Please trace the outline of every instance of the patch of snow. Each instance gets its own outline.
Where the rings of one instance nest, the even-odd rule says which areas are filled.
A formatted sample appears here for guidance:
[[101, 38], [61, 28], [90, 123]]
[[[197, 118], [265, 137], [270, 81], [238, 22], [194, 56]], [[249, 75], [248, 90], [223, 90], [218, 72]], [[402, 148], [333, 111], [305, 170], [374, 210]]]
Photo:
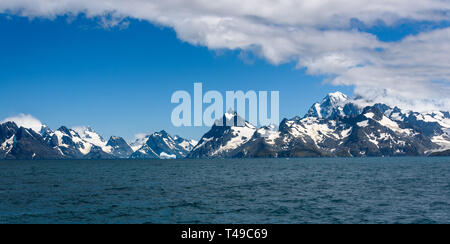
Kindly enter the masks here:
[[450, 149], [450, 137], [446, 135], [438, 135], [440, 136], [435, 136], [431, 138], [431, 141], [436, 144], [440, 146], [442, 150]]
[[361, 127], [365, 127], [369, 126], [369, 120], [364, 120], [366, 121], [359, 122], [358, 121], [357, 126]]
[[381, 125], [386, 127], [397, 133], [403, 134], [410, 135], [414, 134], [412, 130], [408, 129], [401, 129], [398, 124], [385, 116], [383, 116], [383, 117], [380, 121], [376, 121]]
[[379, 139], [383, 141], [391, 139], [393, 139], [391, 135], [388, 133], [382, 133], [381, 132], [380, 137]]
[[151, 155], [158, 156], [158, 155], [152, 148], [145, 144], [146, 145], [141, 146], [143, 147], [136, 152], [138, 152], [144, 155]]
[[375, 115], [373, 112], [370, 112], [363, 115], [366, 117], [372, 119]]
[[187, 151], [191, 151], [198, 143], [197, 141], [193, 140], [185, 140], [178, 144], [178, 145], [182, 147], [183, 149]]
[[371, 143], [375, 145], [379, 148], [378, 141], [377, 142], [376, 137], [373, 133], [369, 136], [370, 135], [367, 135], [368, 139]]
[[322, 118], [321, 109], [321, 108], [319, 103], [315, 103], [314, 106], [316, 112], [318, 117], [321, 118]]
[[225, 152], [233, 150], [237, 148], [250, 140], [254, 134], [256, 130], [256, 128], [248, 123], [247, 122], [245, 127], [231, 127], [231, 133], [233, 137], [224, 145], [219, 148], [219, 149], [212, 153], [212, 155], [216, 155]]
[[434, 122], [439, 123], [442, 127], [446, 128], [450, 128], [450, 119], [445, 117], [441, 112], [434, 112], [430, 114], [421, 114], [418, 116], [417, 117], [418, 120], [421, 120], [425, 122]]
[[272, 126], [268, 128], [262, 128], [257, 131], [260, 136], [264, 138], [266, 143], [271, 144], [275, 144], [275, 140], [279, 138], [280, 136], [280, 132], [276, 131], [274, 126]]
[[191, 145], [188, 141], [184, 141], [178, 144], [180, 145], [180, 146], [186, 150], [187, 150], [189, 151], [191, 147]]
[[56, 135], [57, 139], [57, 142], [58, 146], [66, 147], [66, 148], [69, 146], [63, 143], [63, 139], [61, 139], [65, 136], [67, 136], [66, 134], [60, 131], [56, 131], [55, 130], [54, 135]]
[[11, 137], [3, 142], [0, 149], [3, 151], [7, 151], [6, 152], [7, 155], [12, 149], [14, 145], [15, 139], [15, 135], [12, 135]]
[[190, 144], [194, 147], [199, 143], [197, 142], [199, 141], [195, 140], [191, 139], [193, 140], [189, 140]]
[[172, 150], [176, 149], [175, 148], [175, 144], [174, 146], [175, 142], [172, 140], [167, 139], [169, 138], [163, 138], [164, 143]]
[[402, 118], [400, 113], [392, 113], [390, 116], [391, 118], [397, 121], [402, 121]]
[[136, 138], [134, 142], [130, 143], [130, 146], [134, 152], [135, 152], [142, 148], [147, 141], [148, 141], [149, 137], [148, 135], [142, 134], [138, 134], [134, 136]]
[[230, 111], [226, 113], [225, 112], [225, 117], [227, 120], [231, 120], [235, 117], [235, 113], [231, 111]]
[[161, 154], [159, 156], [160, 159], [176, 159], [176, 155], [168, 154], [164, 152], [161, 152]]
[[296, 138], [302, 138], [304, 142], [306, 138], [311, 138], [314, 142], [317, 145], [322, 142], [327, 138], [342, 139], [340, 135], [336, 133], [334, 128], [329, 127], [334, 125], [331, 123], [320, 123], [321, 121], [320, 119], [313, 117], [308, 117], [303, 119], [297, 123], [294, 121], [288, 121], [286, 123], [289, 127], [289, 131], [292, 136]]
[[60, 147], [56, 146], [57, 147], [53, 147], [57, 150], [58, 150], [58, 151], [62, 156], [66, 156], [65, 155], [62, 151]]
[[350, 129], [344, 130], [341, 132], [341, 137], [343, 138], [347, 138], [351, 133], [352, 132], [352, 128], [348, 128]]

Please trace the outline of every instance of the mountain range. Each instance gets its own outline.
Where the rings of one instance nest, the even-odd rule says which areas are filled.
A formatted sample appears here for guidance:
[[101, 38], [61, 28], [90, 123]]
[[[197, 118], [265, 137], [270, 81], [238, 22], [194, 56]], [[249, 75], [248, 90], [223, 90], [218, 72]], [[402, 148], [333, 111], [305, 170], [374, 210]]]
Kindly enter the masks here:
[[278, 125], [259, 127], [246, 122], [241, 126], [227, 126], [229, 121], [245, 120], [236, 113], [227, 112], [198, 142], [170, 135], [165, 130], [142, 137], [129, 144], [123, 138], [113, 136], [106, 141], [90, 127], [79, 127], [70, 129], [63, 126], [54, 131], [44, 125], [39, 131], [18, 126], [15, 122], [7, 122], [0, 124], [0, 159], [169, 159], [196, 158], [246, 158], [269, 157], [355, 157], [408, 156], [448, 156], [450, 152], [450, 112], [437, 111], [429, 113], [421, 113], [403, 110], [397, 107], [390, 107], [384, 104], [374, 104], [366, 106], [340, 92], [328, 94], [320, 103], [315, 103], [304, 116], [285, 119]]

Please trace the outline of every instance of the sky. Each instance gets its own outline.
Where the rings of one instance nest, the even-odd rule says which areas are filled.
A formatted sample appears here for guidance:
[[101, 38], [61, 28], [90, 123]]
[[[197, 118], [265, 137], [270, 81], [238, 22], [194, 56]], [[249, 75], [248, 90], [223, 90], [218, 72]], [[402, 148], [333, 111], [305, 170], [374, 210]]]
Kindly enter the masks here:
[[369, 1], [326, 0], [314, 1], [282, 0], [210, 1], [192, 0], [188, 1], [170, 0], [166, 1], [138, 0], [123, 1], [115, 0], [64, 0], [60, 1], [40, 0], [2, 0], [0, 4], [0, 67], [1, 103], [0, 120], [17, 116], [35, 126], [32, 118], [36, 118], [54, 129], [64, 126], [90, 126], [106, 138], [115, 134], [131, 141], [136, 134], [147, 134], [164, 129], [170, 133], [198, 140], [209, 128], [173, 127], [170, 121], [172, 111], [176, 105], [170, 103], [171, 94], [179, 89], [193, 92], [194, 82], [202, 82], [204, 91], [253, 90], [280, 91], [280, 118], [289, 118], [304, 114], [314, 102], [320, 101], [328, 92], [341, 91], [351, 96], [361, 96], [369, 100], [421, 111], [432, 110], [450, 110], [450, 2], [445, 0], [387, 1]]

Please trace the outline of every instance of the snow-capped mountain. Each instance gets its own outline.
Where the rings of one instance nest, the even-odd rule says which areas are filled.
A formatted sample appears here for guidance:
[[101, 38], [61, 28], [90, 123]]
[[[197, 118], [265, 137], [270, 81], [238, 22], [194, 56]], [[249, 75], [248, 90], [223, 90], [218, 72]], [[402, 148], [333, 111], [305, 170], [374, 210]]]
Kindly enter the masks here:
[[112, 155], [116, 158], [129, 158], [133, 152], [132, 148], [128, 145], [126, 141], [121, 137], [112, 136], [108, 141], [106, 145], [106, 147], [110, 148], [111, 152]]
[[[234, 157], [238, 149], [252, 138], [257, 129], [256, 127], [245, 121], [242, 123], [237, 123], [244, 120], [234, 112], [228, 112], [223, 116], [222, 120], [216, 122], [210, 131], [205, 134], [187, 157], [194, 158], [230, 157]], [[227, 126], [231, 124], [235, 126]]]
[[64, 126], [63, 126], [54, 132], [48, 129], [45, 133], [42, 133], [45, 141], [51, 146], [59, 151], [63, 157], [68, 158], [81, 158], [90, 152], [92, 145], [89, 144], [83, 141], [80, 137], [75, 131], [71, 130]]
[[[192, 148], [195, 146], [196, 142], [191, 140], [191, 141], [182, 138], [178, 136], [173, 137], [164, 130], [145, 137], [144, 138], [146, 139], [145, 143], [130, 156], [130, 158], [139, 159], [176, 159], [185, 158]], [[142, 142], [142, 138], [131, 144], [135, 146], [138, 145]]]
[[358, 104], [352, 102], [352, 100], [346, 95], [340, 92], [336, 92], [329, 94], [323, 99], [321, 103], [316, 103], [310, 108], [305, 117], [315, 117], [321, 119], [332, 119], [338, 117], [350, 116], [354, 116], [360, 113], [362, 109]]
[[130, 147], [123, 138], [117, 137], [111, 137], [109, 141], [107, 142], [97, 133], [90, 127], [79, 127], [72, 129], [63, 126], [54, 132], [46, 127], [41, 130], [41, 133], [45, 141], [51, 146], [59, 151], [64, 158], [73, 159], [102, 159], [123, 158], [127, 158], [131, 155], [132, 151]]
[[62, 155], [60, 154], [58, 150], [48, 145], [44, 140], [41, 135], [32, 129], [22, 127], [18, 127], [14, 122], [6, 122], [0, 125], [0, 159], [63, 159]]
[[[314, 104], [304, 117], [296, 117], [292, 119], [285, 119], [280, 123], [278, 131], [273, 127], [265, 127], [258, 129], [248, 123], [243, 127], [214, 126], [202, 139], [188, 156], [194, 158], [225, 157], [334, 157], [340, 156], [347, 157], [380, 156], [418, 156], [450, 148], [450, 117], [448, 112], [419, 113], [410, 111], [403, 111], [397, 107], [392, 108], [382, 103], [364, 107], [358, 102], [339, 92], [329, 94], [319, 103]], [[223, 117], [229, 117], [229, 113]]]
[[165, 130], [146, 136], [141, 136], [134, 142], [128, 145], [123, 138], [113, 136], [107, 142], [90, 127], [79, 127], [71, 129], [63, 126], [54, 131], [39, 122], [25, 128], [13, 122], [0, 123], [0, 159], [108, 159], [121, 158], [154, 159], [208, 158], [253, 157], [354, 157], [377, 156], [417, 156], [430, 155], [435, 156], [448, 155], [450, 151], [450, 113], [439, 111], [420, 113], [380, 104], [367, 105], [367, 101], [353, 100], [341, 92], [329, 93], [320, 103], [315, 103], [303, 117], [298, 116], [291, 119], [284, 119], [279, 126], [268, 126], [260, 128], [250, 124], [233, 112], [226, 113], [198, 142], [169, 135]]
[[450, 114], [446, 112], [437, 111], [429, 113], [420, 113], [409, 111], [403, 111], [397, 108], [386, 110], [385, 114], [394, 121], [398, 123], [403, 123], [408, 126], [420, 132], [425, 136], [430, 138], [432, 142], [440, 146], [440, 149], [450, 149]]
[[74, 131], [78, 134], [81, 139], [87, 143], [92, 144], [90, 145], [96, 146], [100, 148], [105, 152], [108, 153], [112, 153], [112, 148], [109, 146], [107, 146], [107, 141], [106, 141], [97, 133], [90, 127], [74, 127], [73, 130]]
[[188, 154], [197, 143], [195, 140], [187, 140], [178, 136], [171, 137], [167, 132], [163, 131], [147, 136], [142, 137], [130, 145], [121, 137], [112, 136], [107, 142], [90, 127], [78, 127], [71, 129], [64, 126], [53, 132], [47, 125], [42, 125], [40, 130], [36, 128], [25, 128], [17, 126], [14, 122], [7, 122], [0, 125], [0, 159], [105, 159], [128, 158], [151, 158], [160, 159], [183, 158]]

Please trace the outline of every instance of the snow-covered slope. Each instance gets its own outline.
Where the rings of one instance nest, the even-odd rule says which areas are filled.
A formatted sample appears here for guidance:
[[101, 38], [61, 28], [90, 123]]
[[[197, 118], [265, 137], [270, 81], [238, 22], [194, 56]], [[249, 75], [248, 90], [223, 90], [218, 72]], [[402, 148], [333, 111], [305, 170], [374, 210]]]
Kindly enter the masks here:
[[385, 116], [387, 117], [395, 123], [397, 123], [404, 127], [410, 128], [427, 137], [431, 139], [431, 141], [439, 146], [439, 149], [432, 149], [432, 151], [450, 149], [450, 116], [449, 112], [437, 111], [430, 112], [426, 113], [420, 113], [406, 110], [402, 110], [396, 107], [392, 108], [384, 105], [383, 109], [381, 109]]
[[112, 153], [112, 148], [109, 146], [107, 146], [107, 141], [106, 141], [97, 133], [90, 127], [74, 127], [73, 129], [79, 136], [82, 140], [90, 144], [101, 148], [104, 152], [108, 153]]
[[74, 159], [100, 159], [123, 158], [127, 158], [132, 152], [128, 144], [120, 137], [113, 137], [107, 142], [97, 133], [91, 127], [78, 127], [71, 129], [64, 126], [53, 132], [47, 127], [42, 129], [41, 132], [46, 142], [51, 146], [59, 150], [65, 158]]
[[[255, 126], [245, 121], [234, 112], [228, 112], [223, 116], [222, 120], [215, 123], [210, 131], [204, 135], [189, 155], [188, 157], [193, 158], [229, 157], [233, 157], [238, 152], [239, 148], [250, 140], [253, 136], [257, 129]], [[236, 121], [243, 121], [242, 126], [238, 126], [241, 124]], [[226, 126], [234, 123], [235, 126]]]
[[173, 138], [176, 143], [180, 146], [186, 151], [188, 152], [192, 151], [192, 150], [198, 143], [198, 141], [194, 140], [188, 140], [176, 135]]
[[135, 141], [134, 141], [130, 143], [130, 147], [132, 148], [133, 152], [135, 152], [143, 147], [148, 140], [150, 136], [151, 135], [143, 135], [139, 134], [141, 135], [137, 136], [136, 137]]
[[[189, 140], [184, 139], [178, 136], [173, 137], [164, 130], [145, 137], [144, 138], [146, 139], [145, 143], [130, 156], [131, 158], [140, 159], [168, 159], [185, 158], [192, 149], [194, 145], [195, 141]], [[142, 141], [142, 139], [139, 139], [131, 145], [139, 145]]]

